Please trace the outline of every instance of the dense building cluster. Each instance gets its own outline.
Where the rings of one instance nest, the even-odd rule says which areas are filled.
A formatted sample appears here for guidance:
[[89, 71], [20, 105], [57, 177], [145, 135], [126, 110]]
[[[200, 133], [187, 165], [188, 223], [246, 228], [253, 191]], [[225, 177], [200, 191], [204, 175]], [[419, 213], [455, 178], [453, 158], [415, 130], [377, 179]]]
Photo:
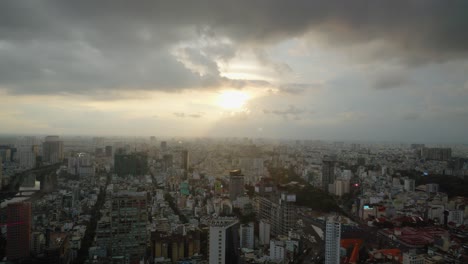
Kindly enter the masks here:
[[395, 261], [402, 263], [462, 263], [467, 260], [468, 232], [468, 196], [447, 187], [453, 181], [464, 186], [468, 174], [467, 149], [463, 146], [429, 148], [423, 145], [353, 143], [314, 141], [288, 141], [244, 138], [212, 139], [104, 138], [65, 137], [49, 136], [43, 139], [32, 137], [20, 137], [0, 145], [2, 187], [0, 257], [12, 262], [52, 263], [324, 263], [354, 262], [358, 260], [376, 263]]

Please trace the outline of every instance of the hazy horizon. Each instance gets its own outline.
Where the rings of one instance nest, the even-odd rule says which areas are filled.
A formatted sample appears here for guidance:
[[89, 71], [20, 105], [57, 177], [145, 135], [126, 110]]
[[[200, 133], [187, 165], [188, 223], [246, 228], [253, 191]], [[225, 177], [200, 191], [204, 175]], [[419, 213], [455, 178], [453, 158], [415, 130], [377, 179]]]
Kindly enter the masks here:
[[317, 139], [339, 141], [430, 143], [468, 143], [468, 34], [467, 1], [393, 1], [389, 2], [359, 1], [348, 2], [336, 1], [214, 1], [69, 1], [48, 0], [44, 1], [1, 1], [0, 6], [0, 106], [0, 134], [25, 135], [30, 134], [144, 136], [189, 137], [234, 137], [300, 139]]

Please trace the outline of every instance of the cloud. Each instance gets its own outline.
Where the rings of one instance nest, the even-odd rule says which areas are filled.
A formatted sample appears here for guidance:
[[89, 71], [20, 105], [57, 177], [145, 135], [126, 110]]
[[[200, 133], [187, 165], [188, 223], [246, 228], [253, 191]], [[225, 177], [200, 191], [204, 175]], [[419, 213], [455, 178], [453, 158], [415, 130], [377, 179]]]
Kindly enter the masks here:
[[415, 112], [408, 112], [403, 114], [403, 119], [406, 120], [412, 121], [417, 120], [421, 118], [421, 115], [419, 113]]
[[289, 94], [294, 95], [298, 95], [302, 94], [307, 91], [312, 90], [318, 90], [322, 88], [323, 88], [323, 84], [319, 83], [287, 83], [285, 84], [280, 84], [278, 88], [281, 93]]
[[180, 118], [184, 118], [186, 117], [193, 118], [200, 118], [204, 115], [201, 113], [188, 114], [181, 112], [175, 112], [173, 113], [176, 117]]
[[289, 105], [286, 109], [282, 110], [272, 110], [264, 109], [263, 112], [265, 114], [270, 114], [282, 117], [282, 118], [287, 119], [291, 118], [295, 120], [299, 120], [301, 119], [301, 115], [307, 112], [305, 109], [299, 108], [293, 105]]
[[[0, 12], [0, 85], [10, 93], [23, 94], [83, 94], [91, 96], [111, 90], [158, 91], [176, 92], [186, 89], [218, 89], [220, 85], [229, 82], [240, 86], [249, 84], [252, 80], [231, 80], [220, 76], [216, 61], [227, 60], [235, 56], [237, 50], [247, 47], [257, 50], [257, 58], [266, 67], [271, 67], [279, 75], [289, 75], [292, 70], [288, 63], [273, 60], [264, 52], [264, 48], [292, 38], [301, 37], [309, 33], [318, 41], [330, 46], [346, 47], [352, 45], [363, 45], [375, 41], [386, 44], [379, 48], [374, 59], [380, 60], [395, 57], [409, 64], [435, 62], [464, 58], [468, 55], [467, 15], [468, 1], [392, 1], [383, 3], [376, 1], [343, 2], [338, 0], [324, 1], [300, 0], [293, 3], [282, 1], [233, 1], [213, 0], [191, 1], [99, 1], [70, 1], [52, 0], [39, 2], [6, 0], [2, 1]], [[383, 78], [375, 84], [382, 89], [401, 85], [401, 81]], [[172, 51], [177, 47], [181, 48], [180, 58]], [[288, 90], [297, 94], [301, 89]]]
[[374, 79], [373, 83], [373, 87], [378, 90], [384, 90], [396, 88], [411, 84], [411, 81], [408, 75], [402, 72], [398, 72], [392, 71], [394, 72], [387, 72], [379, 75]]

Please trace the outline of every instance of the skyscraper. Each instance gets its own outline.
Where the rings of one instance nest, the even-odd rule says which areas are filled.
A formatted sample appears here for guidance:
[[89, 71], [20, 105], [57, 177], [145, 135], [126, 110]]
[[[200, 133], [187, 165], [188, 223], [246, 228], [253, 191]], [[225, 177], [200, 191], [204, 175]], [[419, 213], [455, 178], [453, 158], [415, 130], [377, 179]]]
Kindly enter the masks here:
[[6, 255], [9, 260], [18, 260], [29, 257], [30, 253], [31, 231], [32, 218], [31, 215], [31, 203], [27, 202], [8, 203], [7, 210], [7, 246]]
[[335, 179], [335, 162], [332, 158], [325, 157], [322, 162], [323, 163], [322, 168], [322, 187], [324, 191], [328, 192], [329, 190], [329, 186], [334, 183]]
[[47, 136], [44, 143], [43, 144], [43, 161], [46, 162], [53, 163], [57, 163], [62, 161], [64, 156], [63, 149], [63, 141], [59, 141], [59, 136]]
[[240, 225], [240, 244], [241, 248], [255, 249], [254, 248], [254, 223], [252, 222], [249, 223]]
[[148, 156], [144, 153], [120, 154], [115, 153], [114, 158], [114, 169], [116, 174], [120, 177], [131, 175], [145, 175], [148, 171]]
[[105, 153], [106, 157], [112, 157], [113, 149], [112, 151], [112, 146], [105, 146]]
[[238, 197], [244, 194], [244, 176], [241, 172], [241, 170], [231, 170], [230, 173], [229, 194], [231, 201], [235, 201]]
[[209, 236], [209, 264], [237, 264], [239, 260], [239, 221], [235, 218], [219, 218], [214, 220], [210, 223]]
[[112, 198], [111, 226], [112, 234], [111, 253], [113, 257], [123, 257], [131, 263], [137, 262], [143, 257], [145, 256], [148, 238], [147, 225], [148, 218], [146, 208], [147, 201], [145, 192], [132, 192], [122, 191], [115, 194]]
[[340, 264], [340, 248], [341, 228], [341, 224], [334, 217], [328, 219], [326, 223], [325, 242], [325, 264]]
[[188, 172], [189, 166], [189, 154], [188, 150], [183, 150], [181, 153], [181, 167], [184, 171], [184, 179], [187, 179]]

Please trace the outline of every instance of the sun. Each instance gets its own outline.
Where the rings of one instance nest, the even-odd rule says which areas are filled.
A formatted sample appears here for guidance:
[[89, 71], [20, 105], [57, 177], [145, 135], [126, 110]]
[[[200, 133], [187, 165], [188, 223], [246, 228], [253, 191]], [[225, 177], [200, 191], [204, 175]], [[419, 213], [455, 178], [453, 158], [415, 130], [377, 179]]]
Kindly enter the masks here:
[[236, 90], [228, 90], [221, 92], [218, 98], [218, 105], [225, 109], [234, 110], [241, 109], [249, 99], [250, 98], [248, 94], [244, 92]]

